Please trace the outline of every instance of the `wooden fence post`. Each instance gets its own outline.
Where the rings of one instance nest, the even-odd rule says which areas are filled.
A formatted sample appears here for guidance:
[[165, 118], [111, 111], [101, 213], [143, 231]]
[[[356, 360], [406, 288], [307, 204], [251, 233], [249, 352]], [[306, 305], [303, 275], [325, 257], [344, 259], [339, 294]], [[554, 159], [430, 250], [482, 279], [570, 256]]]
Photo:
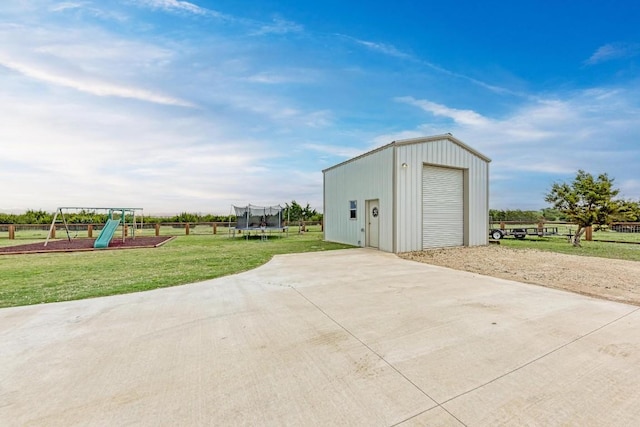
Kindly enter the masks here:
[[539, 220], [537, 230], [539, 235], [542, 236], [544, 232], [544, 222]]
[[185, 226], [185, 234], [188, 235], [190, 234], [190, 228], [189, 223], [186, 223]]
[[501, 230], [505, 230], [505, 223], [506, 222], [502, 221], [500, 223], [500, 228]]
[[588, 241], [592, 241], [592, 237], [593, 231], [592, 226], [588, 226], [587, 228], [586, 226], [585, 236], [585, 240]]
[[87, 230], [88, 238], [92, 238], [93, 236], [93, 225], [91, 224], [89, 224]]
[[11, 240], [15, 239], [15, 226], [13, 225], [9, 225], [8, 230], [9, 235], [9, 239]]
[[217, 233], [217, 223], [214, 222], [213, 225], [213, 234], [216, 235]]
[[325, 220], [321, 221], [320, 225], [321, 227], [321, 232], [325, 231], [324, 230], [324, 221]]
[[160, 234], [160, 225], [161, 224], [157, 223], [155, 225], [155, 236], [159, 236]]
[[54, 225], [51, 230], [51, 238], [54, 239], [56, 238], [56, 226]]

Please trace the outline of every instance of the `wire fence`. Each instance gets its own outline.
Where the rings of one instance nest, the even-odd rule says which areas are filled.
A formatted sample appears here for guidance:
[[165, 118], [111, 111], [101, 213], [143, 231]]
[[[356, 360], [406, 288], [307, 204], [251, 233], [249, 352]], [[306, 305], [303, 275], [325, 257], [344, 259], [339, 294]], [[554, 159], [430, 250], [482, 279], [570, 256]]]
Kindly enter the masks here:
[[[130, 223], [124, 231], [127, 236], [212, 236], [216, 238], [227, 237], [243, 237], [247, 235], [247, 231], [237, 230], [235, 222], [194, 222], [186, 223], [164, 222], [162, 223], [152, 223], [136, 224], [135, 229]], [[608, 226], [593, 229], [592, 241], [640, 242], [640, 222], [625, 222], [623, 223], [614, 223]], [[490, 229], [497, 229], [506, 230], [520, 228], [547, 228], [558, 229], [556, 234], [545, 236], [551, 238], [566, 238], [576, 233], [578, 227], [574, 224], [559, 221], [535, 223], [523, 221], [492, 221], [489, 225]], [[46, 240], [51, 224], [0, 224], [0, 240]], [[53, 238], [61, 239], [70, 238], [96, 238], [105, 224], [67, 224], [67, 228], [61, 223], [55, 225]], [[268, 234], [283, 233], [320, 233], [324, 232], [322, 222], [312, 221], [289, 222], [280, 230], [267, 230]], [[248, 232], [252, 235], [262, 233], [259, 229]], [[122, 227], [114, 234], [122, 235]]]
[[[208, 235], [216, 237], [235, 237], [246, 236], [247, 231], [236, 230], [236, 222], [210, 222], [170, 223], [146, 223], [133, 225], [128, 223], [124, 231], [126, 236], [174, 236], [197, 235]], [[0, 224], [0, 239], [19, 240], [30, 240], [47, 239], [51, 224]], [[54, 226], [51, 238], [96, 238], [105, 224], [67, 224], [66, 229], [64, 224], [59, 223]], [[271, 234], [280, 233], [323, 233], [323, 226], [322, 222], [301, 221], [288, 223], [281, 229], [276, 230], [270, 229], [265, 231]], [[249, 231], [250, 234], [263, 233], [260, 229]], [[123, 230], [119, 228], [114, 235], [121, 235]]]

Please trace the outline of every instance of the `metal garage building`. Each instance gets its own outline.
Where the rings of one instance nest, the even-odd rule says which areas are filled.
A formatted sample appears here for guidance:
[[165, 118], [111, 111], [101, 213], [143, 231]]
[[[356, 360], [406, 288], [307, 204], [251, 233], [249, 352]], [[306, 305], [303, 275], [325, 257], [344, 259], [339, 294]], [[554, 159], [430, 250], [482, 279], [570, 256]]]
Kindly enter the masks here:
[[379, 249], [396, 253], [441, 247], [486, 245], [488, 241], [489, 158], [468, 146], [450, 134], [399, 140], [324, 170], [324, 231], [326, 240]]

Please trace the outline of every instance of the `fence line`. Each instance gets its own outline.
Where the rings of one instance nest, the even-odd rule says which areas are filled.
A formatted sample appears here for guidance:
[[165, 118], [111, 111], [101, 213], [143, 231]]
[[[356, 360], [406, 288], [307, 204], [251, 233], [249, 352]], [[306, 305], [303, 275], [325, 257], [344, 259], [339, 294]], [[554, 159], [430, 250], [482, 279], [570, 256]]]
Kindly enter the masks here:
[[[508, 228], [525, 228], [525, 226], [532, 226], [537, 227], [541, 231], [547, 226], [553, 226], [558, 228], [558, 234], [570, 236], [577, 230], [577, 224], [564, 221], [541, 221], [537, 222], [527, 221], [490, 221], [489, 225], [491, 230], [496, 229], [504, 230]], [[603, 227], [604, 230], [619, 233], [640, 233], [640, 222], [615, 222]], [[593, 235], [598, 229], [592, 226], [586, 228], [584, 238], [586, 241], [619, 242], [626, 243], [626, 241], [614, 240], [593, 239]]]
[[[129, 235], [132, 231], [136, 234], [145, 235], [152, 233], [156, 236], [165, 235], [209, 235], [230, 234], [236, 228], [237, 222], [163, 222], [159, 223], [149, 223], [137, 224], [134, 230], [129, 231], [134, 225], [126, 225], [125, 234]], [[21, 238], [45, 238], [46, 234], [42, 235], [42, 232], [48, 233], [51, 224], [0, 224], [0, 238], [4, 237], [4, 232], [10, 240], [16, 239], [16, 232], [24, 233], [32, 231], [34, 235]], [[94, 238], [94, 232], [101, 230], [104, 224], [67, 224], [67, 228], [74, 238], [81, 237]], [[323, 232], [323, 221], [297, 221], [288, 223], [284, 222], [289, 231], [301, 233], [306, 232]], [[55, 224], [52, 230], [52, 238], [66, 237], [66, 232], [64, 224]]]

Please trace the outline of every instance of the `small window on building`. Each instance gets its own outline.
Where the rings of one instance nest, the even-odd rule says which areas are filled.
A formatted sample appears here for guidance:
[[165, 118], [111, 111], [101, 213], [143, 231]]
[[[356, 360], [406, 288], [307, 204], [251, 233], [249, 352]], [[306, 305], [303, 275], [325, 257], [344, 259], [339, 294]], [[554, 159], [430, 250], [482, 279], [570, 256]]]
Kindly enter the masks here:
[[349, 209], [350, 219], [356, 219], [357, 217], [357, 202], [355, 201], [350, 201], [349, 204]]

